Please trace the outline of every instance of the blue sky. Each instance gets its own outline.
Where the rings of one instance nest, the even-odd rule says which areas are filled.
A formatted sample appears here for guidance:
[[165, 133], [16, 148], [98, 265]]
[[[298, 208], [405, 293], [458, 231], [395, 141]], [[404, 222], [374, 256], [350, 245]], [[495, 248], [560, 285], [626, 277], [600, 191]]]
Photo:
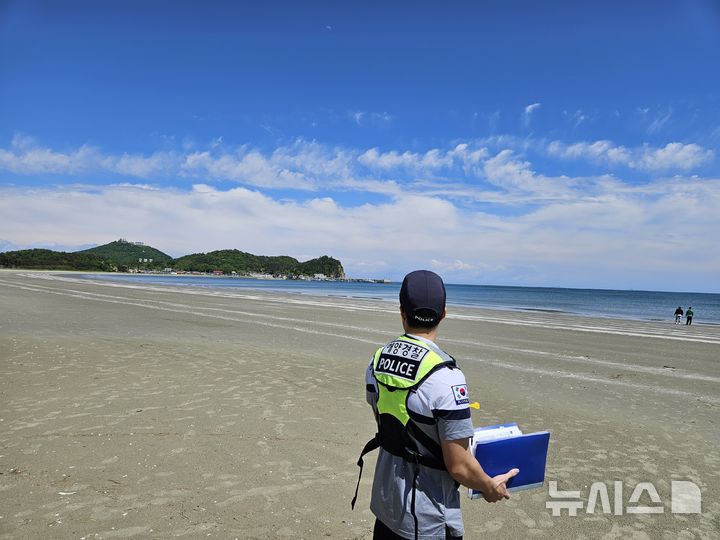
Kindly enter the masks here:
[[0, 11], [0, 250], [40, 247], [74, 250], [124, 237], [144, 241], [173, 255], [231, 247], [267, 255], [286, 254], [305, 259], [328, 253], [342, 260], [350, 276], [397, 278], [417, 267], [436, 269], [449, 282], [675, 290], [720, 291], [720, 159], [720, 5], [712, 1], [569, 2], [221, 2], [47, 2], [3, 0]]

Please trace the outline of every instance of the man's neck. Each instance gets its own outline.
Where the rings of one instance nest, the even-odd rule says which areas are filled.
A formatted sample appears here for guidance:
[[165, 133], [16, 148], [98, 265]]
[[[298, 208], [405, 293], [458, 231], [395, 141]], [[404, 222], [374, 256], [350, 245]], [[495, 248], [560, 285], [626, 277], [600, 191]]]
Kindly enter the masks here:
[[422, 328], [415, 328], [405, 327], [404, 329], [406, 334], [408, 334], [425, 339], [434, 343], [436, 340], [438, 332], [438, 326], [430, 330]]

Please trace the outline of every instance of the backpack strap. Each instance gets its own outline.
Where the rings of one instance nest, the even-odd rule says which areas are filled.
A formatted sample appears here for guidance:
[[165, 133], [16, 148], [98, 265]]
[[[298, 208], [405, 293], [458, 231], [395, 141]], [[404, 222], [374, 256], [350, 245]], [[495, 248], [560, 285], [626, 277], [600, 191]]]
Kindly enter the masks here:
[[358, 479], [354, 496], [351, 502], [351, 510], [353, 510], [357, 499], [359, 487], [360, 482], [364, 465], [363, 457], [367, 454], [375, 450], [380, 447], [379, 436], [376, 434], [373, 438], [366, 443], [361, 452], [361, 454], [357, 462], [358, 467], [360, 468], [359, 473]]

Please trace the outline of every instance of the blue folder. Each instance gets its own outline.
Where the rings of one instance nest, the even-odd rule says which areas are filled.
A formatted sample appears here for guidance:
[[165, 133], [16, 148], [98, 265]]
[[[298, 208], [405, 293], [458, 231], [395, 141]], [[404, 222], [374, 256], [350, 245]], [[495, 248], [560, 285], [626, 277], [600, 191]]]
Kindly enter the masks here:
[[[508, 481], [506, 485], [509, 492], [524, 490], [542, 486], [544, 482], [545, 468], [550, 434], [547, 431], [518, 435], [502, 439], [478, 442], [475, 447], [475, 456], [487, 474], [491, 477], [505, 473], [514, 468], [518, 468], [520, 472]], [[476, 490], [471, 490], [470, 496], [474, 498], [480, 496], [480, 492]]]

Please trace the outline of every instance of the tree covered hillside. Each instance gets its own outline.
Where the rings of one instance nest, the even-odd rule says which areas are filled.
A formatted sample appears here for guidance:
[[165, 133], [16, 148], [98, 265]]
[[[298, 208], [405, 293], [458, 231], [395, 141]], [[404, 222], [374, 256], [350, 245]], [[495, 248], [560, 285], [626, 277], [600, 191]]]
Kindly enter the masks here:
[[192, 254], [175, 259], [157, 249], [139, 242], [129, 242], [122, 239], [104, 245], [73, 253], [60, 252], [44, 249], [33, 249], [0, 253], [0, 267], [36, 269], [61, 270], [120, 271], [137, 270], [160, 270], [169, 268], [177, 271], [200, 272], [207, 273], [221, 271], [226, 274], [266, 274], [288, 276], [313, 276], [321, 274], [329, 278], [341, 279], [345, 277], [341, 261], [328, 256], [324, 256], [303, 262], [288, 256], [259, 256], [234, 249]]
[[174, 270], [209, 272], [220, 270], [227, 274], [234, 272], [240, 274], [255, 273], [312, 276], [316, 274], [323, 274], [332, 278], [344, 278], [344, 271], [340, 260], [325, 256], [300, 263], [294, 257], [284, 256], [259, 256], [233, 249], [234, 250], [221, 250], [205, 253], [192, 254], [176, 259], [173, 264]]
[[170, 266], [173, 258], [157, 249], [140, 243], [131, 242], [121, 239], [101, 246], [94, 247], [80, 252], [95, 255], [105, 259], [111, 260], [116, 263], [119, 267], [132, 268], [136, 267], [145, 268], [164, 268]]
[[300, 263], [299, 264], [295, 273], [312, 276], [316, 274], [323, 274], [329, 277], [340, 279], [345, 278], [344, 270], [340, 261], [328, 256], [321, 256], [321, 257], [313, 259]]
[[81, 252], [58, 252], [46, 249], [30, 249], [0, 253], [0, 267], [11, 268], [58, 270], [116, 271], [118, 270], [117, 266], [112, 262], [93, 254]]

